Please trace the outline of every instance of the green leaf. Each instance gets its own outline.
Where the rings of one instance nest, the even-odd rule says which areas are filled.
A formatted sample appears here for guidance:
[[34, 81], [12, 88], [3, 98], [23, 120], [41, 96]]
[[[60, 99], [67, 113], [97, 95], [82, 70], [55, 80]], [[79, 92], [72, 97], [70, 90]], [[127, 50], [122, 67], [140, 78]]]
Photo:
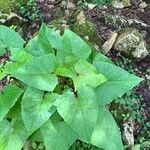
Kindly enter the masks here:
[[122, 144], [121, 135], [121, 134], [114, 119], [109, 111], [105, 108], [100, 108], [99, 111], [97, 122], [91, 139], [91, 143], [96, 146], [100, 148], [102, 148], [106, 150], [122, 150], [124, 149]]
[[30, 139], [31, 141], [44, 142], [43, 137], [41, 130], [41, 128], [40, 128], [34, 132], [30, 137]]
[[13, 49], [11, 52], [11, 55], [10, 60], [11, 61], [7, 62], [6, 63], [3, 68], [4, 68], [4, 72], [7, 74], [11, 74], [19, 68], [33, 59], [32, 55], [31, 55], [24, 50], [17, 49]]
[[0, 56], [4, 54], [6, 52], [6, 48], [7, 50], [11, 50], [11, 48], [23, 48], [23, 46], [25, 42], [18, 33], [17, 33], [12, 29], [2, 25], [0, 25]]
[[96, 88], [96, 92], [99, 99], [100, 106], [101, 105], [105, 105], [109, 103], [113, 100], [118, 97], [120, 97], [127, 92], [137, 85], [142, 81], [142, 79], [132, 74], [131, 74], [124, 70], [114, 65], [113, 64], [96, 61], [95, 63], [94, 61], [94, 65], [99, 73], [102, 73], [108, 80]]
[[8, 84], [10, 85], [6, 85], [4, 89], [1, 91], [0, 96], [0, 121], [2, 120], [9, 111], [14, 105], [23, 92], [23, 90], [16, 86], [12, 84]]
[[74, 69], [75, 64], [79, 61], [78, 58], [71, 56], [67, 56], [63, 59], [60, 59], [60, 58], [56, 56], [58, 61], [59, 66], [58, 67], [56, 71], [56, 74], [60, 75], [58, 74], [63, 75], [64, 73], [64, 76], [67, 76], [67, 73], [64, 71], [68, 71], [69, 74], [72, 74], [72, 72], [75, 72]]
[[95, 64], [97, 62], [101, 62], [112, 63], [112, 61], [107, 57], [99, 52], [98, 53], [95, 49], [93, 52], [92, 50], [91, 59], [93, 64]]
[[87, 85], [89, 85], [93, 87], [95, 87], [105, 82], [106, 82], [107, 79], [101, 74], [98, 74], [96, 70], [96, 68], [89, 63], [83, 60], [81, 60], [77, 62], [74, 66], [69, 64], [64, 64], [66, 65], [59, 66], [56, 72], [59, 75], [72, 78], [74, 83], [75, 89], [77, 89], [81, 87], [83, 87]]
[[64, 33], [62, 37], [63, 49], [58, 51], [58, 57], [59, 55], [63, 57], [70, 56], [72, 56], [73, 55], [79, 59], [83, 59], [87, 60], [88, 59], [91, 52], [91, 48], [89, 47], [87, 43], [86, 43], [76, 34], [70, 30], [69, 29], [65, 29]]
[[57, 120], [55, 117], [54, 120], [48, 120], [45, 124], [45, 125], [41, 127], [41, 129], [44, 140], [45, 145], [47, 150], [68, 150], [73, 143], [76, 139], [76, 135], [74, 131], [67, 125], [66, 124], [66, 123], [60, 120]]
[[53, 111], [49, 108], [51, 108], [53, 103], [55, 99], [55, 95], [51, 93], [48, 93], [48, 94], [44, 96], [44, 92], [36, 89], [34, 88], [28, 88], [23, 97], [22, 104], [21, 103], [22, 109], [22, 115], [23, 121], [29, 133], [31, 134], [36, 130], [42, 126], [49, 118], [52, 115]]
[[38, 57], [37, 57], [33, 60], [26, 64], [22, 67], [16, 70], [13, 74], [14, 77], [20, 80], [28, 85], [32, 86], [38, 89], [48, 91], [53, 91], [57, 84], [58, 84], [58, 80], [55, 74], [54, 73], [57, 67], [57, 61], [54, 55], [50, 54], [46, 55], [45, 55]]
[[78, 134], [79, 139], [83, 140], [84, 141], [90, 141], [93, 130], [96, 123], [98, 111], [98, 106], [95, 94], [92, 88], [88, 87], [84, 87], [83, 89], [79, 89], [77, 94], [77, 98], [74, 94], [74, 93], [69, 92], [65, 92], [62, 96], [61, 94], [56, 101], [55, 104], [59, 113], [63, 118], [66, 123]]
[[14, 50], [12, 47], [11, 52], [11, 57], [10, 55], [9, 61], [8, 61], [3, 65], [0, 67], [0, 81], [5, 76], [12, 73], [18, 69], [18, 68], [22, 66], [26, 63], [28, 62], [33, 58], [32, 55], [28, 54], [27, 52], [22, 49], [23, 50], [17, 49], [15, 48]]
[[42, 47], [38, 41], [38, 37], [37, 36], [35, 37], [29, 41], [25, 48], [26, 51], [32, 55], [36, 57], [43, 55], [46, 53], [44, 49]]
[[9, 111], [6, 116], [6, 118], [17, 119], [18, 118], [22, 118], [21, 113], [21, 106], [22, 96], [20, 97], [19, 98], [15, 104]]
[[20, 120], [15, 121], [15, 123], [13, 124], [7, 121], [8, 120], [4, 120], [0, 122], [0, 149], [3, 150], [21, 150], [24, 144], [28, 137], [28, 134], [22, 121]]
[[2, 67], [0, 69], [0, 80], [1, 80], [7, 75], [7, 71], [6, 73]]
[[141, 150], [141, 146], [143, 145], [140, 144], [136, 144], [133, 149], [134, 150]]
[[85, 61], [79, 61], [75, 66], [75, 70], [77, 74], [77, 76], [73, 79], [75, 84], [75, 87], [82, 87], [88, 85], [93, 86], [91, 87], [95, 87], [107, 81], [107, 80], [102, 74], [98, 74], [96, 68], [95, 68], [89, 63]]
[[54, 49], [60, 49], [62, 47], [61, 38], [60, 34], [56, 31], [54, 30], [56, 29], [51, 29], [49, 28], [44, 24], [43, 23], [39, 31], [38, 36], [38, 41], [39, 43], [45, 51], [45, 53], [54, 53]]

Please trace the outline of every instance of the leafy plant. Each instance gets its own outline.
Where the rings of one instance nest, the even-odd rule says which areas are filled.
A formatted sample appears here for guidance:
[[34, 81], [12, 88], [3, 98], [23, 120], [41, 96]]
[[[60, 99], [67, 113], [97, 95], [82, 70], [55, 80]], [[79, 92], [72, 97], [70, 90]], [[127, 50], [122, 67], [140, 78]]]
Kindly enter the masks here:
[[38, 141], [44, 141], [47, 150], [67, 150], [77, 139], [106, 150], [123, 150], [120, 132], [111, 114], [106, 106], [108, 104], [116, 98], [121, 96], [139, 83], [142, 79], [131, 74], [116, 66], [105, 56], [93, 50], [77, 35], [68, 29], [65, 29], [63, 35], [60, 35], [58, 30], [48, 28], [44, 23], [40, 29], [38, 34], [24, 46], [24, 40], [16, 33], [11, 29], [0, 25], [0, 31], [4, 34], [0, 34], [0, 41], [2, 46], [0, 50], [1, 55], [8, 52], [10, 53], [10, 57], [8, 61], [2, 65], [0, 74], [1, 79], [9, 74], [13, 81], [5, 86], [0, 95], [0, 133], [0, 149], [5, 150], [20, 150], [27, 140]]
[[97, 4], [111, 4], [112, 2], [112, 0], [82, 0], [85, 2]]
[[43, 15], [41, 14], [40, 9], [39, 9], [36, 1], [34, 0], [25, 0], [27, 1], [23, 1], [25, 2], [23, 3], [18, 2], [16, 5], [16, 9], [20, 14], [31, 22], [35, 22], [39, 23], [39, 22], [41, 23], [43, 19]]

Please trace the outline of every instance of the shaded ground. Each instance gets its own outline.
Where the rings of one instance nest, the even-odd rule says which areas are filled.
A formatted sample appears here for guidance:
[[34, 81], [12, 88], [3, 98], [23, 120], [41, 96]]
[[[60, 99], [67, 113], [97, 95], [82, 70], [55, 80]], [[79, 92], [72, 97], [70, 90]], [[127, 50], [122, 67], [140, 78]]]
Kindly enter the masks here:
[[[111, 32], [115, 30], [119, 30], [124, 27], [132, 27], [137, 28], [142, 34], [144, 31], [145, 35], [145, 38], [148, 44], [149, 42], [150, 44], [150, 19], [149, 21], [150, 15], [150, 10], [145, 9], [147, 10], [144, 12], [141, 11], [138, 6], [134, 5], [131, 7], [123, 9], [115, 9], [114, 7], [100, 8], [96, 8], [93, 10], [89, 12], [89, 15], [92, 20], [96, 23], [99, 34], [100, 34], [104, 41], [107, 40]], [[149, 70], [150, 68], [150, 55], [147, 56], [147, 57], [142, 60], [138, 62], [134, 62], [134, 60], [125, 64], [126, 70], [130, 70], [127, 68], [131, 68], [135, 69], [136, 67], [136, 74], [139, 76], [143, 77], [145, 80], [140, 86], [138, 90], [136, 91], [141, 94], [142, 94], [148, 106], [150, 106], [150, 91], [149, 86], [150, 74]], [[142, 20], [145, 24], [149, 25], [149, 27], [145, 27], [141, 25], [137, 24], [129, 25], [124, 25], [124, 24], [120, 27], [116, 26], [112, 24], [109, 24], [109, 22], [106, 23], [101, 16], [103, 14], [102, 12], [108, 13], [108, 15], [114, 15], [112, 16], [118, 15], [124, 18], [125, 20], [130, 19], [135, 19]], [[115, 62], [123, 61], [117, 56], [117, 55], [115, 51], [116, 50], [111, 50], [108, 54], [109, 57]], [[124, 57], [123, 54], [122, 57]]]
[[[150, 47], [150, 27], [141, 25], [143, 24], [135, 23], [131, 25], [130, 25], [126, 23], [126, 20], [132, 19], [136, 19], [147, 25], [150, 25], [150, 9], [148, 8], [143, 9], [145, 10], [139, 8], [138, 2], [134, 2], [131, 7], [127, 8], [119, 9], [117, 9], [111, 6], [102, 8], [100, 7], [96, 7], [92, 10], [88, 12], [89, 17], [96, 23], [97, 27], [97, 29], [99, 33], [105, 42], [107, 40], [109, 36], [112, 31], [118, 31], [122, 28], [127, 27], [132, 27], [136, 28], [143, 34], [145, 39], [149, 45]], [[150, 129], [146, 124], [147, 122], [147, 125], [150, 121], [150, 55], [138, 62], [134, 62], [134, 60], [130, 61], [124, 56], [112, 49], [107, 55], [109, 57], [118, 65], [126, 70], [139, 76], [143, 78], [145, 80], [132, 92], [136, 95], [141, 95], [140, 102], [141, 108], [143, 108], [144, 109], [140, 110], [139, 115], [141, 115], [141, 118], [139, 120], [135, 120], [134, 131], [134, 136], [139, 140], [140, 137], [145, 137], [145, 139], [150, 140], [150, 135], [148, 135], [148, 131], [150, 131]], [[112, 23], [111, 21], [111, 17], [113, 16], [117, 16], [117, 15], [121, 17], [124, 21], [124, 23], [117, 25]], [[104, 16], [107, 16], [105, 15], [109, 16], [107, 21]], [[138, 107], [133, 105], [136, 109], [141, 109]], [[135, 142], [140, 142], [135, 139]], [[138, 110], [133, 110], [136, 111]]]

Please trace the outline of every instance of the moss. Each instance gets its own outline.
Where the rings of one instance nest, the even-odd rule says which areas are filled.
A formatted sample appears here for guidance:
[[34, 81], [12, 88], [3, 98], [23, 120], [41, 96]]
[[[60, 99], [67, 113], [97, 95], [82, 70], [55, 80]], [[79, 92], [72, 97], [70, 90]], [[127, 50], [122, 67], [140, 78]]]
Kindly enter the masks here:
[[63, 17], [58, 19], [57, 19], [49, 23], [48, 26], [51, 28], [56, 28], [58, 30], [62, 31], [66, 28], [68, 27], [69, 29], [69, 25], [67, 25], [67, 22], [65, 18]]
[[16, 4], [19, 3], [23, 3], [23, 0], [0, 0], [0, 11], [4, 13], [9, 13], [14, 10], [15, 10]]
[[7, 14], [2, 14], [1, 16], [0, 14], [0, 19], [2, 19], [6, 20], [8, 16]]
[[86, 23], [79, 25], [81, 24], [77, 23], [73, 26], [73, 31], [82, 37], [88, 37], [89, 41], [93, 44], [95, 45], [95, 44], [99, 46], [103, 45], [102, 44], [102, 41], [97, 32], [96, 27], [92, 22], [88, 21], [84, 22]]
[[5, 12], [5, 13], [10, 12], [12, 6], [12, 2], [9, 0], [1, 0], [0, 3], [0, 11]]
[[100, 47], [102, 46], [102, 40], [97, 31], [96, 28], [95, 24], [94, 24], [90, 21], [86, 20], [85, 23], [81, 24], [78, 23], [78, 21], [76, 21], [72, 23], [68, 18], [63, 17], [61, 18], [60, 18], [51, 22], [48, 26], [51, 28], [56, 28], [56, 29], [61, 31], [61, 34], [63, 34], [64, 29], [67, 28], [71, 29], [73, 31], [86, 41], [87, 43], [93, 47], [96, 45]]

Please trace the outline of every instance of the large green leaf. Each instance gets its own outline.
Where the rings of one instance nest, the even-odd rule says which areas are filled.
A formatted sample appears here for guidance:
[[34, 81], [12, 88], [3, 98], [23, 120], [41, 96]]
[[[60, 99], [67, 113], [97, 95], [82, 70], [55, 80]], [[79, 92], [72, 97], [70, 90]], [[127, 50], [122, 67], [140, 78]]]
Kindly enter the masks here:
[[58, 82], [56, 75], [54, 73], [57, 67], [57, 61], [54, 55], [50, 54], [47, 54], [36, 58], [30, 62], [26, 64], [22, 67], [16, 70], [13, 74], [14, 77], [29, 85], [41, 90], [52, 91], [53, 91], [56, 86]]
[[28, 88], [23, 97], [22, 104], [22, 117], [25, 125], [29, 133], [31, 134], [45, 123], [53, 113], [56, 110], [54, 109], [53, 109], [52, 105], [55, 100], [55, 95], [51, 93], [49, 93], [44, 96], [44, 92], [36, 89], [34, 88]]
[[0, 56], [6, 52], [6, 49], [9, 50], [12, 48], [23, 48], [23, 46], [25, 42], [18, 33], [17, 33], [12, 29], [2, 25], [0, 25]]
[[98, 61], [102, 62], [111, 63], [113, 62], [107, 57], [99, 52], [98, 52], [95, 50], [93, 50], [90, 58], [91, 58], [91, 62], [94, 64], [96, 62], [100, 62]]
[[6, 85], [4, 89], [1, 91], [0, 96], [0, 121], [2, 120], [9, 111], [14, 105], [23, 92], [23, 90], [16, 86], [12, 84], [8, 84], [10, 85]]
[[112, 64], [98, 61], [96, 61], [95, 60], [94, 65], [97, 69], [98, 72], [103, 74], [108, 80], [96, 88], [96, 92], [99, 100], [99, 102], [101, 105], [105, 105], [109, 103], [113, 100], [118, 97], [121, 97], [122, 95], [130, 90], [137, 85], [142, 81], [142, 79], [132, 74], [131, 74], [124, 70]]
[[88, 59], [91, 52], [91, 48], [76, 34], [70, 30], [69, 29], [65, 29], [64, 33], [62, 37], [62, 41], [63, 45], [62, 50], [59, 50], [58, 52], [58, 56], [66, 57], [67, 56], [71, 56], [73, 55], [79, 59], [86, 59], [84, 60]]
[[44, 139], [45, 147], [46, 145], [46, 150], [68, 150], [73, 143], [76, 139], [76, 135], [74, 131], [67, 125], [66, 124], [64, 121], [56, 119], [55, 117], [52, 121], [52, 119], [47, 121], [44, 126], [41, 127], [42, 134]]
[[121, 135], [121, 134], [118, 127], [117, 126], [114, 119], [109, 111], [105, 108], [100, 108], [99, 111], [97, 122], [91, 139], [91, 143], [96, 146], [97, 146], [106, 150], [122, 150], [124, 149], [122, 144]]
[[22, 49], [23, 50], [17, 49], [13, 49], [11, 52], [10, 61], [6, 62], [6, 63], [3, 68], [4, 68], [4, 72], [7, 74], [10, 74], [17, 70], [19, 68], [33, 59], [32, 55], [31, 55], [24, 50]]
[[21, 107], [22, 95], [15, 104], [9, 111], [6, 116], [6, 118], [8, 118], [11, 119], [9, 118], [13, 119], [22, 118], [21, 113]]
[[46, 54], [45, 50], [44, 50], [38, 41], [38, 37], [37, 36], [33, 38], [28, 42], [28, 43], [25, 48], [26, 51], [32, 55], [36, 57]]
[[63, 118], [66, 123], [77, 133], [79, 138], [84, 141], [89, 141], [91, 137], [94, 127], [96, 123], [98, 111], [98, 106], [95, 94], [92, 88], [88, 87], [84, 87], [84, 88], [78, 90], [78, 92], [76, 96], [75, 97], [74, 93], [68, 92], [66, 92], [62, 95], [56, 100], [55, 104], [59, 113]]
[[97, 72], [96, 68], [86, 61], [85, 60], [81, 60], [79, 61], [74, 65], [70, 65], [70, 63], [64, 64], [59, 66], [56, 72], [59, 75], [72, 78], [74, 83], [75, 89], [77, 89], [81, 87], [83, 87], [87, 85], [89, 85], [93, 87], [95, 87], [107, 81], [107, 79], [101, 74], [97, 73]]
[[16, 123], [11, 123], [6, 120], [1, 121], [0, 124], [0, 150], [21, 150], [24, 144], [28, 137], [28, 134], [22, 121], [20, 119], [16, 121], [14, 122]]
[[60, 34], [54, 29], [51, 29], [49, 28], [44, 24], [43, 23], [39, 31], [38, 36], [38, 41], [41, 47], [44, 49], [45, 53], [54, 53], [54, 49], [56, 49], [56, 50], [61, 48], [62, 47], [61, 38]]

